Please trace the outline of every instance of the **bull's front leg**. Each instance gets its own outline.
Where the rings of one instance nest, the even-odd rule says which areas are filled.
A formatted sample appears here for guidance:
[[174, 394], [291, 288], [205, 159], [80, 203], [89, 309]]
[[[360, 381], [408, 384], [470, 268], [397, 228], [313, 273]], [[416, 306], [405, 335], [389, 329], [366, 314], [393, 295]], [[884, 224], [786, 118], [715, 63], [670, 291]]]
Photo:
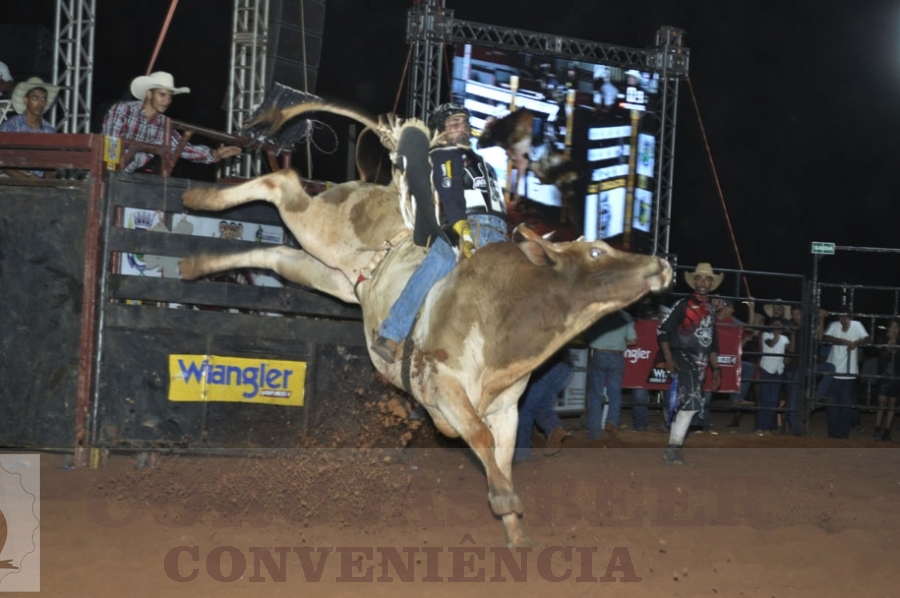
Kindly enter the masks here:
[[[509, 547], [523, 547], [536, 545], [528, 535], [520, 517], [523, 511], [522, 501], [515, 492], [512, 480], [512, 463], [514, 454], [518, 422], [518, 411], [516, 401], [512, 404], [485, 415], [485, 422], [493, 435], [495, 440], [494, 457], [501, 472], [509, 482], [509, 493], [494, 493], [492, 488], [491, 505], [495, 513], [501, 515]], [[517, 397], [521, 392], [517, 390], [513, 393]]]
[[214, 273], [241, 268], [259, 268], [273, 271], [293, 282], [321, 291], [345, 302], [353, 304], [359, 303], [354, 291], [353, 285], [341, 271], [329, 267], [303, 250], [282, 246], [271, 246], [251, 250], [247, 252], [230, 254], [204, 254], [190, 257], [180, 262], [179, 269], [182, 279], [193, 280]]
[[[497, 413], [503, 413], [507, 417], [490, 416], [492, 426], [487, 425], [487, 417], [483, 420], [475, 410], [459, 380], [452, 377], [444, 377], [437, 381], [428, 396], [422, 402], [430, 406], [429, 410], [438, 410], [448, 426], [464, 440], [474, 452], [484, 466], [487, 480], [489, 502], [494, 513], [502, 517], [509, 546], [527, 546], [532, 544], [522, 528], [519, 516], [523, 511], [522, 502], [515, 492], [511, 480], [511, 463], [517, 419], [514, 411], [511, 416], [503, 409], [498, 409]], [[508, 455], [507, 474], [499, 466], [495, 432], [501, 436], [503, 448], [499, 454]]]
[[185, 207], [196, 210], [211, 211], [221, 211], [256, 200], [263, 200], [274, 204], [280, 211], [282, 207], [299, 202], [309, 202], [309, 197], [303, 189], [298, 176], [293, 170], [287, 169], [265, 175], [238, 185], [219, 188], [210, 186], [191, 189], [183, 193], [183, 202]]

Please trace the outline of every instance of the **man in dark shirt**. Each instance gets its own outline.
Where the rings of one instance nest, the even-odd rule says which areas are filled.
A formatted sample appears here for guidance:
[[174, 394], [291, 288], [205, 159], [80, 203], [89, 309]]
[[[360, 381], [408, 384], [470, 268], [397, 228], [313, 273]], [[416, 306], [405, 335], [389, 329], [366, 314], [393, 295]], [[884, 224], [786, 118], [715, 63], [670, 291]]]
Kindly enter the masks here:
[[685, 281], [694, 291], [693, 295], [679, 300], [661, 322], [657, 332], [660, 347], [666, 362], [666, 370], [671, 374], [677, 374], [677, 412], [671, 424], [669, 444], [664, 459], [666, 465], [678, 464], [689, 465], [682, 457], [681, 447], [693, 417], [703, 406], [703, 385], [707, 363], [712, 371], [712, 390], [716, 390], [720, 382], [720, 370], [718, 362], [718, 339], [713, 311], [708, 300], [708, 294], [718, 288], [724, 277], [722, 273], [716, 274], [709, 263], [699, 263], [693, 272], [685, 272]]

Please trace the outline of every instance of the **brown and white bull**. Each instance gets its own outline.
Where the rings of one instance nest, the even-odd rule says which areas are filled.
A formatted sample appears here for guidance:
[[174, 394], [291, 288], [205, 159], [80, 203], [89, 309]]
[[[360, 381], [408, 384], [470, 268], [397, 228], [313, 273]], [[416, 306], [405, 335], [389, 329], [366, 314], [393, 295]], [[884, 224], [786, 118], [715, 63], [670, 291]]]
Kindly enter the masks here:
[[[433, 287], [405, 347], [404, 359], [389, 365], [370, 351], [374, 366], [392, 383], [407, 390], [429, 412], [437, 428], [448, 437], [463, 437], [485, 467], [491, 508], [503, 520], [509, 546], [531, 545], [519, 518], [524, 508], [512, 484], [512, 462], [518, 417], [517, 402], [533, 370], [580, 332], [606, 314], [630, 304], [647, 293], [660, 291], [672, 282], [672, 269], [665, 260], [649, 256], [623, 253], [602, 242], [550, 243], [526, 228], [523, 242], [487, 245]], [[232, 268], [255, 267], [270, 269], [290, 280], [323, 291], [346, 302], [361, 305], [368, 344], [426, 250], [413, 244], [401, 214], [398, 187], [355, 182], [342, 183], [312, 198], [305, 192], [295, 171], [284, 170], [229, 188], [192, 189], [184, 194], [184, 205], [199, 210], [221, 210], [254, 200], [272, 202], [303, 250], [280, 246], [255, 249], [237, 255], [199, 255], [181, 263], [182, 278], [191, 279]], [[399, 128], [386, 127], [379, 132], [389, 146]], [[407, 161], [428, 160], [426, 156], [407, 156]]]

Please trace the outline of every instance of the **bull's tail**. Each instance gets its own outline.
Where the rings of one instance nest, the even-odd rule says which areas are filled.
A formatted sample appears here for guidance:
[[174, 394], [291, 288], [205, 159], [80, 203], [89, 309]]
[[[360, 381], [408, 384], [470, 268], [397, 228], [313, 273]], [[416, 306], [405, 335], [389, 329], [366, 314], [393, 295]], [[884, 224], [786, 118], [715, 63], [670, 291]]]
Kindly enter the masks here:
[[352, 118], [367, 127], [374, 128], [378, 126], [377, 122], [368, 116], [350, 108], [326, 102], [311, 101], [293, 105], [283, 109], [273, 107], [257, 116], [249, 122], [250, 125], [264, 123], [268, 123], [273, 130], [278, 130], [289, 120], [301, 114], [316, 111], [322, 111], [345, 116]]
[[341, 115], [351, 118], [362, 124], [367, 130], [371, 130], [377, 134], [381, 142], [388, 150], [393, 151], [397, 150], [401, 130], [407, 126], [413, 125], [425, 132], [430, 148], [435, 140], [429, 138], [430, 132], [425, 125], [416, 119], [404, 120], [391, 115], [379, 117], [377, 121], [373, 118], [357, 110], [334, 103], [315, 101], [301, 103], [282, 109], [272, 107], [248, 122], [248, 126], [264, 123], [268, 123], [273, 131], [282, 128], [287, 121], [301, 114], [318, 111]]

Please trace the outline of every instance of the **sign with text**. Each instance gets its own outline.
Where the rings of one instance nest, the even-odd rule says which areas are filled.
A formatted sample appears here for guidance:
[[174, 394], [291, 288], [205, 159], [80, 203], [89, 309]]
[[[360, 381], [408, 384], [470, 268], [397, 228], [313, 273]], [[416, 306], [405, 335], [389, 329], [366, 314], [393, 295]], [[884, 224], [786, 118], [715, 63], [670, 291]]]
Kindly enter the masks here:
[[[648, 320], [636, 320], [637, 344], [625, 350], [625, 370], [623, 382], [623, 388], [639, 388], [651, 390], [667, 390], [672, 382], [665, 369], [665, 361], [658, 343], [656, 333], [659, 322]], [[738, 392], [741, 384], [742, 326], [718, 325], [717, 329], [719, 344], [718, 358], [721, 369], [721, 380], [718, 392]], [[705, 390], [710, 390], [711, 376], [707, 374], [705, 382]]]
[[304, 391], [306, 363], [302, 362], [261, 359], [250, 359], [209, 355], [169, 355], [169, 371], [170, 381], [168, 397], [170, 401], [208, 401], [258, 403], [275, 405], [302, 406], [304, 402]]
[[811, 247], [811, 254], [828, 255], [835, 255], [835, 243], [823, 242], [812, 242]]

